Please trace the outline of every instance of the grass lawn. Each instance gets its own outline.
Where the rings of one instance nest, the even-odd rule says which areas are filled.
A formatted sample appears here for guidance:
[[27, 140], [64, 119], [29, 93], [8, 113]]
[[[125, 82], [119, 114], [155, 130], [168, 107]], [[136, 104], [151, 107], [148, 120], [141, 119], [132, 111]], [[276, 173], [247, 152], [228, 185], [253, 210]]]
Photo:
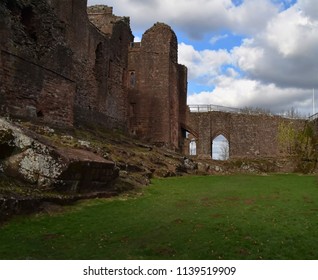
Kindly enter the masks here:
[[0, 259], [318, 259], [318, 183], [316, 176], [283, 175], [255, 176], [238, 175], [234, 176], [186, 177], [154, 180], [152, 185], [144, 190], [142, 195], [128, 197], [123, 196], [111, 199], [101, 199], [81, 202], [63, 212], [50, 215], [43, 214], [30, 217], [18, 217], [0, 228]]

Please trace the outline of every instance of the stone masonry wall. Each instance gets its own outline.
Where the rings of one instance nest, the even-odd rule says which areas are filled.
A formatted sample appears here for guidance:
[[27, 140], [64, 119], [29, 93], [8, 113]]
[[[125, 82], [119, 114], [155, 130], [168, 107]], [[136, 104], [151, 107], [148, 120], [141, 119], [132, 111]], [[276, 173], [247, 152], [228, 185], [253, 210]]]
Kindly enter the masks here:
[[2, 112], [9, 112], [15, 116], [26, 117], [33, 119], [42, 119], [48, 122], [69, 125], [73, 125], [73, 107], [76, 88], [75, 82], [53, 71], [31, 62], [13, 54], [1, 50], [1, 56], [2, 66], [0, 69], [0, 78], [2, 82], [1, 86]]
[[[79, 1], [55, 1], [54, 8], [59, 17], [68, 22], [67, 35], [67, 40], [69, 44], [74, 52], [75, 61], [74, 68], [74, 73], [77, 84], [77, 94], [75, 100], [75, 120], [77, 124], [86, 123], [98, 123], [103, 126], [125, 130], [127, 130], [128, 111], [127, 80], [128, 46], [133, 40], [133, 36], [129, 24], [129, 18], [113, 16], [111, 7], [101, 6], [94, 6], [86, 9], [87, 0], [81, 0]], [[65, 2], [68, 2], [67, 7]]]
[[113, 15], [111, 6], [95, 6], [87, 8], [87, 0], [5, 0], [0, 3], [0, 64], [1, 68], [0, 73], [0, 106], [1, 114], [34, 119], [64, 125], [98, 124], [108, 128], [128, 131], [148, 141], [178, 149], [182, 143], [182, 128], [185, 123], [187, 84], [187, 68], [177, 63], [177, 38], [171, 27], [161, 23], [156, 24], [143, 35], [142, 42], [138, 44], [132, 43], [134, 38], [131, 31], [128, 18]]
[[[36, 6], [31, 0], [22, 1], [18, 0], [0, 2], [0, 28], [2, 37], [0, 43], [0, 106], [0, 110], [2, 114], [10, 114], [20, 117], [39, 118], [49, 122], [69, 125], [73, 125], [73, 106], [76, 87], [71, 75], [72, 63], [72, 58], [71, 51], [66, 45], [63, 35], [63, 30], [64, 26], [51, 11], [45, 1], [38, 1]], [[45, 18], [41, 15], [45, 14]]]
[[166, 144], [178, 149], [180, 142], [181, 127], [180, 122], [182, 115], [180, 108], [187, 106], [185, 97], [187, 88], [185, 80], [186, 72], [186, 68], [177, 63], [177, 39], [175, 34], [169, 26], [158, 22], [143, 35], [141, 43], [132, 44], [129, 51], [129, 70], [128, 77], [130, 112], [130, 125], [131, 133], [135, 134], [140, 137], [157, 144]]
[[226, 137], [229, 142], [230, 154], [230, 158], [236, 158], [247, 157], [251, 158], [260, 157], [278, 157], [283, 155], [278, 142], [279, 128], [278, 130], [280, 124], [290, 124], [297, 130], [303, 129], [306, 120], [297, 120], [287, 119], [277, 116], [265, 115], [255, 115], [231, 113], [219, 112], [208, 112], [204, 113], [189, 113], [189, 122], [190, 126], [195, 128], [198, 134], [196, 138], [196, 143], [197, 155], [201, 157], [211, 158], [212, 150], [212, 142], [217, 136], [222, 135]]
[[[127, 129], [128, 105], [127, 87], [128, 47], [133, 38], [127, 18], [120, 18], [108, 13], [104, 14], [105, 24], [100, 30], [90, 22], [87, 13], [87, 0], [79, 0], [75, 1], [67, 0], [7, 0], [0, 3], [0, 23], [1, 43], [0, 102], [2, 114], [9, 114], [21, 117], [36, 116], [46, 121], [70, 125], [84, 123], [99, 123], [105, 127]], [[102, 32], [106, 27], [111, 31], [106, 34]]]

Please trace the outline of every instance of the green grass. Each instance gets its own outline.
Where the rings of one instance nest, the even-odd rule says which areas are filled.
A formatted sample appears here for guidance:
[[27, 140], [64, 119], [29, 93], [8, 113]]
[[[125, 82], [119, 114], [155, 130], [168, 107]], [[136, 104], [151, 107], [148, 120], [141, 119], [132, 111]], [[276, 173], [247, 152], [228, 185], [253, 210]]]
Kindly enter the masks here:
[[7, 259], [318, 259], [318, 186], [316, 176], [285, 175], [254, 176], [230, 176], [188, 177], [154, 180], [152, 185], [144, 190], [142, 195], [131, 197], [122, 196], [117, 198], [82, 202], [72, 207], [68, 207], [66, 212], [53, 215], [41, 215], [17, 218], [0, 228], [0, 259]]

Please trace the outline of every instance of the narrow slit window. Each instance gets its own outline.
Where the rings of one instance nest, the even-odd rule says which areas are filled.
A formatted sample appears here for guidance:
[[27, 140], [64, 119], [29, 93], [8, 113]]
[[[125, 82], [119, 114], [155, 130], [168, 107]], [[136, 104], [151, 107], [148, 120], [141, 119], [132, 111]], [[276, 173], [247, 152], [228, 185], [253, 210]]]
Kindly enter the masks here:
[[136, 83], [136, 75], [135, 71], [130, 71], [129, 77], [130, 75], [129, 79], [130, 77], [130, 87], [133, 88], [135, 87]]
[[189, 155], [192, 156], [196, 156], [197, 154], [197, 150], [195, 149], [197, 149], [196, 145], [196, 141], [195, 140], [191, 140], [189, 144]]

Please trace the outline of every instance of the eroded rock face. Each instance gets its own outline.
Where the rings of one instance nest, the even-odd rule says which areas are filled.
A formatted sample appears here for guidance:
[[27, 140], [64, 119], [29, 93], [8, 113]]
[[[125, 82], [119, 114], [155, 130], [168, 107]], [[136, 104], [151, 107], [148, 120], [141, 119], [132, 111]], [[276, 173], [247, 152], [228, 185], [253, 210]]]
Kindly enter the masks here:
[[74, 192], [88, 192], [92, 190], [100, 190], [107, 189], [111, 182], [119, 176], [119, 168], [116, 167], [114, 162], [106, 160], [100, 156], [88, 151], [76, 149], [65, 148], [55, 149], [56, 154], [63, 160], [67, 167], [68, 168], [62, 168], [62, 172], [58, 176], [56, 186], [58, 190], [65, 190]]
[[[38, 187], [45, 188], [50, 188], [55, 182], [64, 169], [68, 167], [59, 156], [52, 157], [52, 150], [42, 145], [38, 143], [32, 143], [34, 147], [31, 146], [24, 151], [8, 158], [4, 161], [3, 168], [6, 175], [17, 178], [32, 184], [36, 184]], [[44, 149], [40, 150], [41, 145]]]
[[0, 155], [1, 163], [1, 170], [7, 175], [35, 185], [42, 189], [54, 189], [62, 191], [75, 192], [85, 192], [106, 189], [113, 180], [118, 177], [118, 170], [113, 162], [104, 159], [90, 152], [76, 149], [66, 148], [60, 148], [44, 144], [26, 135], [21, 129], [0, 118], [0, 143], [1, 151]]

